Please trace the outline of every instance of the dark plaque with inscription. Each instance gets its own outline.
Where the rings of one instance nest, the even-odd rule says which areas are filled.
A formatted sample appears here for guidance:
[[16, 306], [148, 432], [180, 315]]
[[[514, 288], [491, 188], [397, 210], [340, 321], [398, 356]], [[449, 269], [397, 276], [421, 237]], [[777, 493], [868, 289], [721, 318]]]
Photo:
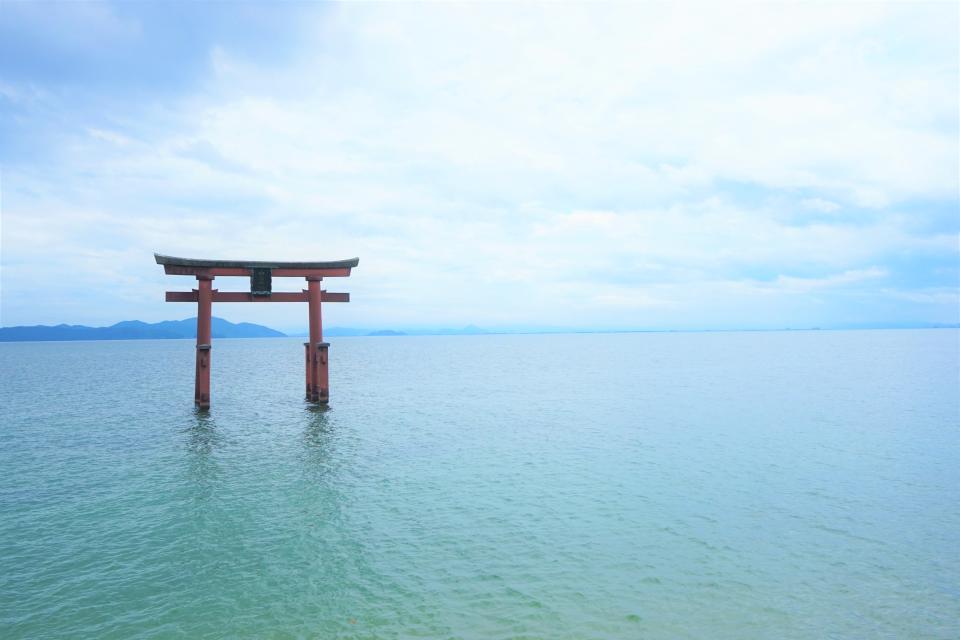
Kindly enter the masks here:
[[250, 281], [251, 283], [251, 294], [254, 296], [270, 296], [272, 292], [272, 270], [269, 268], [256, 267], [251, 269]]

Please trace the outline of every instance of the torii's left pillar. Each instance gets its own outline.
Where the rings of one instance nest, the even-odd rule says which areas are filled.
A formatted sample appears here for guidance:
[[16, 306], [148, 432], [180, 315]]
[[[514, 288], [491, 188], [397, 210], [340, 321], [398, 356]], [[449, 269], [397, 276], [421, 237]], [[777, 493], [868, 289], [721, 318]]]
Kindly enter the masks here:
[[195, 404], [198, 409], [209, 409], [210, 405], [211, 354], [212, 344], [212, 303], [213, 297], [212, 284], [213, 276], [205, 275], [197, 275], [198, 284], [197, 297], [198, 304], [196, 356], [195, 395]]

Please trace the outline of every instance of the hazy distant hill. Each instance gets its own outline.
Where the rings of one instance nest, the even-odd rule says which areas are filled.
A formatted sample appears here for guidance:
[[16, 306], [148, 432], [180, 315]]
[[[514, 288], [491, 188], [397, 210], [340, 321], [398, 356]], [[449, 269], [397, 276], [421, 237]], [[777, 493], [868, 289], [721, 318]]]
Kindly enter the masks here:
[[[113, 340], [144, 339], [196, 338], [196, 317], [179, 321], [165, 321], [151, 324], [138, 321], [123, 321], [108, 327], [91, 327], [79, 325], [33, 326], [0, 327], [0, 342], [25, 341]], [[213, 338], [285, 337], [285, 334], [265, 326], [249, 323], [235, 324], [220, 318], [213, 317], [211, 329]]]

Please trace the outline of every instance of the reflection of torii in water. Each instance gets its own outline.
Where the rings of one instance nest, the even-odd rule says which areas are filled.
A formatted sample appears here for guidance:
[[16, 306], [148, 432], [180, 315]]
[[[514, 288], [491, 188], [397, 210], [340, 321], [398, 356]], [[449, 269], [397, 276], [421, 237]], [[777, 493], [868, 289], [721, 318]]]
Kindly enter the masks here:
[[[305, 343], [306, 359], [306, 397], [308, 401], [327, 403], [329, 399], [328, 353], [329, 344], [323, 341], [322, 330], [321, 302], [349, 302], [349, 293], [331, 293], [319, 288], [323, 277], [348, 277], [360, 259], [320, 262], [276, 262], [187, 259], [155, 254], [157, 264], [163, 265], [166, 274], [195, 276], [199, 287], [189, 292], [166, 292], [166, 302], [198, 302], [196, 360], [195, 403], [199, 408], [210, 407], [210, 363], [212, 302], [309, 302], [309, 342]], [[217, 276], [241, 276], [250, 278], [250, 292], [221, 292], [211, 287], [212, 280]], [[309, 287], [299, 292], [272, 292], [272, 277], [305, 277]]]

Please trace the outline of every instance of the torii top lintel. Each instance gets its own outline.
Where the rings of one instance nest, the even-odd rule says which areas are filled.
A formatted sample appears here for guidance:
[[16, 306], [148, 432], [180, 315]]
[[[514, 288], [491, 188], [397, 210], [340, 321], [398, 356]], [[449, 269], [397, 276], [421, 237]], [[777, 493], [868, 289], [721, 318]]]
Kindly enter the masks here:
[[163, 255], [154, 253], [157, 264], [164, 266], [165, 273], [169, 275], [245, 276], [249, 276], [252, 269], [269, 269], [275, 277], [348, 277], [352, 268], [358, 266], [359, 258], [355, 258], [336, 261], [280, 262], [236, 260], [217, 260], [182, 258]]

